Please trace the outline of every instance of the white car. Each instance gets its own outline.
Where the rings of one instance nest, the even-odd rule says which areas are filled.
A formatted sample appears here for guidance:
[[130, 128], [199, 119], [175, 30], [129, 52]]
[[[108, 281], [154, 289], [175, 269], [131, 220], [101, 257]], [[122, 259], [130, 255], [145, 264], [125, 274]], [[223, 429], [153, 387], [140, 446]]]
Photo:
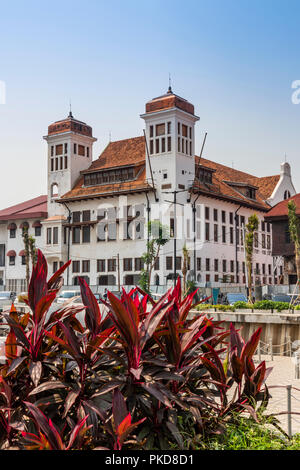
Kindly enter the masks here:
[[81, 296], [80, 291], [76, 291], [71, 290], [67, 291], [62, 291], [60, 295], [57, 297], [56, 302], [61, 304], [74, 297]]

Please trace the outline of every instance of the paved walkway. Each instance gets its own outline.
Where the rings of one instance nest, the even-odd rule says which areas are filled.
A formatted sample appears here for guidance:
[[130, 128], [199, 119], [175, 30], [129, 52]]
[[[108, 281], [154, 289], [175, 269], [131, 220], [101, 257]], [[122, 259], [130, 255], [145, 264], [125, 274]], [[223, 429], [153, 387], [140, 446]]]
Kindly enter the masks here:
[[[287, 411], [288, 407], [287, 402], [287, 385], [298, 388], [299, 390], [292, 389], [291, 393], [292, 397], [291, 402], [291, 408], [292, 412], [298, 412], [299, 415], [292, 415], [292, 434], [300, 432], [300, 383], [300, 379], [295, 379], [295, 361], [294, 357], [276, 356], [275, 355], [272, 362], [270, 356], [262, 356], [261, 359], [266, 361], [266, 367], [273, 367], [273, 370], [267, 380], [267, 384], [270, 388], [270, 392], [271, 396], [268, 408], [267, 409], [267, 413], [277, 413]], [[287, 433], [288, 429], [288, 415], [277, 416], [280, 421], [282, 427]], [[255, 357], [255, 362], [258, 363], [258, 357]], [[272, 388], [273, 385], [279, 388]]]

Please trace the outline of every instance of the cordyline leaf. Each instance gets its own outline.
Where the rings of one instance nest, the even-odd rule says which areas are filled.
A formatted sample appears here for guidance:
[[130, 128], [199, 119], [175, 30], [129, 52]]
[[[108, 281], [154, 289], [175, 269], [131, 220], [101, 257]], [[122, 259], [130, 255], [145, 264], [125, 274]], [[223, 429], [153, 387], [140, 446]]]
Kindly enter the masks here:
[[45, 324], [45, 328], [60, 320], [64, 321], [68, 318], [72, 316], [74, 316], [84, 310], [85, 308], [84, 306], [76, 305], [72, 304], [71, 306], [72, 299], [69, 299], [69, 300], [65, 302], [63, 307], [51, 313], [51, 314]]
[[122, 302], [115, 296], [110, 292], [108, 292], [108, 296], [111, 306], [112, 318], [119, 332], [128, 344], [138, 344], [138, 335], [137, 326], [132, 317], [128, 313], [128, 312]]
[[219, 383], [221, 384], [222, 382], [223, 386], [227, 386], [226, 385], [222, 379], [222, 375], [219, 369], [213, 362], [208, 359], [204, 357], [202, 357], [201, 360], [208, 370], [213, 378], [214, 379]]
[[19, 322], [21, 326], [25, 329], [27, 327], [30, 317], [30, 313], [28, 312], [26, 313], [21, 317]]
[[15, 320], [17, 323], [18, 321], [18, 314], [16, 309], [14, 303], [12, 303], [10, 310], [9, 316]]
[[118, 388], [114, 390], [112, 405], [112, 409], [114, 421], [115, 428], [118, 429], [119, 426], [126, 417], [127, 417], [128, 413], [127, 407], [123, 396], [119, 389]]
[[237, 354], [240, 358], [241, 355], [244, 344], [244, 343], [239, 334], [234, 327], [234, 326], [231, 322], [230, 327], [230, 333], [231, 349], [232, 349], [236, 348], [237, 352]]
[[40, 322], [42, 319], [44, 315], [49, 309], [56, 297], [56, 293], [55, 292], [52, 292], [48, 293], [40, 299], [35, 308], [34, 315], [34, 319], [36, 323]]
[[100, 388], [98, 392], [94, 394], [91, 398], [93, 398], [107, 393], [123, 384], [122, 383], [120, 380], [112, 380], [110, 381]]
[[142, 373], [143, 368], [142, 366], [136, 369], [132, 368], [130, 368], [130, 370], [131, 374], [138, 380], [140, 380], [141, 373]]
[[255, 366], [253, 360], [247, 356], [245, 356], [244, 359], [244, 368], [245, 376], [249, 378], [251, 377], [255, 370]]
[[22, 432], [22, 435], [23, 439], [29, 443], [24, 445], [27, 450], [52, 450], [52, 448], [49, 442], [41, 432], [39, 436], [38, 436], [32, 433], [24, 432]]
[[40, 361], [35, 362], [31, 361], [29, 365], [29, 374], [36, 388], [40, 380], [42, 372], [42, 365]]
[[13, 330], [7, 335], [7, 337], [5, 343], [5, 350], [6, 358], [10, 361], [16, 358], [17, 356], [17, 345], [16, 336]]
[[123, 290], [122, 301], [126, 309], [133, 321], [133, 322], [136, 326], [137, 329], [140, 321], [139, 316], [139, 312], [137, 307], [135, 303], [129, 294], [127, 294], [123, 287]]
[[0, 377], [0, 393], [2, 394], [6, 401], [8, 406], [10, 407], [12, 395], [12, 391], [11, 388], [1, 376]]
[[152, 305], [153, 307], [155, 304], [155, 302], [151, 296], [152, 295], [150, 295], [139, 287], [140, 286], [136, 286], [136, 290], [142, 295], [143, 295], [143, 298], [147, 298], [147, 302], [148, 300]]
[[74, 391], [75, 390], [71, 390], [68, 394], [65, 400], [64, 412], [62, 416], [64, 419], [72, 406], [75, 402], [78, 396], [79, 396], [80, 390]]
[[39, 248], [37, 251], [37, 261], [33, 268], [28, 290], [28, 302], [34, 316], [36, 307], [41, 299], [46, 295], [48, 291], [47, 282], [47, 277], [48, 269], [46, 259]]
[[28, 395], [29, 396], [43, 392], [47, 390], [50, 390], [62, 388], [66, 388], [66, 385], [63, 383], [59, 381], [49, 381], [42, 384], [41, 384], [31, 391]]
[[149, 393], [154, 396], [157, 400], [161, 402], [166, 406], [172, 408], [172, 405], [167, 396], [162, 392], [162, 388], [155, 385], [151, 383], [142, 383], [141, 386]]
[[[191, 309], [194, 296], [195, 296], [198, 290], [197, 288], [194, 292], [186, 296], [182, 303], [181, 304], [179, 310], [179, 320], [181, 321], [185, 321]], [[199, 304], [197, 303], [192, 307], [194, 307]], [[202, 302], [201, 300], [200, 303]]]
[[51, 446], [55, 450], [64, 450], [64, 445], [60, 436], [57, 430], [50, 419], [47, 418], [41, 410], [31, 403], [27, 402], [24, 402], [27, 407], [32, 415], [37, 426], [43, 433], [45, 435]]
[[224, 368], [222, 362], [221, 362], [218, 354], [214, 348], [209, 344], [207, 344], [207, 346], [210, 356], [212, 356], [214, 361], [214, 364], [218, 370], [219, 375], [220, 379], [219, 378], [220, 382], [224, 383], [226, 382], [226, 378]]
[[19, 366], [27, 357], [23, 356], [25, 357], [19, 357], [15, 359], [12, 361], [8, 370], [7, 375], [8, 375], [16, 370]]
[[182, 353], [184, 353], [187, 349], [191, 348], [196, 341], [204, 334], [207, 328], [207, 327], [206, 323], [199, 331], [199, 327], [202, 325], [203, 321], [203, 317], [199, 317], [192, 326], [190, 330], [182, 336], [181, 341], [181, 345]]
[[242, 379], [244, 370], [244, 365], [241, 359], [237, 356], [236, 352], [236, 348], [231, 354], [230, 360], [233, 376], [237, 383], [240, 383]]
[[92, 354], [95, 350], [99, 350], [100, 346], [109, 338], [110, 338], [112, 333], [115, 329], [115, 327], [112, 327], [105, 330], [96, 336], [96, 338], [90, 341], [87, 347], [86, 356], [90, 358]]
[[260, 326], [253, 334], [249, 340], [244, 346], [241, 353], [241, 358], [243, 362], [246, 357], [250, 359], [251, 359], [255, 352], [257, 348], [260, 337], [262, 330]]
[[23, 346], [29, 351], [31, 350], [31, 345], [21, 325], [14, 320], [14, 319], [9, 317], [8, 315], [4, 315], [4, 317], [9, 325], [12, 329], [15, 334], [16, 337]]
[[169, 304], [163, 305], [163, 304], [167, 296], [166, 293], [162, 298], [160, 302], [150, 311], [148, 315], [143, 322], [140, 327], [140, 346], [142, 350], [146, 343], [153, 335], [158, 326], [166, 314], [169, 308], [171, 308], [175, 301], [174, 300]]
[[179, 275], [175, 286], [172, 292], [172, 296], [176, 302], [180, 305], [181, 301], [181, 282], [180, 277]]
[[127, 415], [120, 423], [117, 427], [116, 431], [118, 435], [118, 436], [122, 436], [122, 435], [127, 429], [131, 424], [131, 415], [129, 412]]
[[171, 421], [167, 421], [166, 425], [175, 439], [180, 449], [184, 449], [184, 445], [182, 437], [179, 430], [176, 425], [172, 422]]
[[[63, 339], [58, 337], [51, 332], [47, 331], [44, 331], [45, 335], [50, 338], [54, 341], [60, 344], [63, 348], [64, 349], [68, 351], [72, 357], [76, 358], [76, 351], [74, 351], [70, 345], [64, 340]], [[78, 360], [81, 361], [81, 358]], [[78, 363], [77, 359], [76, 360]]]
[[119, 439], [119, 443], [122, 445], [131, 432], [140, 424], [146, 420], [146, 418], [142, 418], [142, 419], [135, 423], [131, 423], [131, 417], [130, 413], [129, 413], [120, 424], [117, 430], [118, 437]]
[[80, 343], [78, 339], [75, 334], [70, 327], [65, 325], [61, 322], [59, 320], [58, 324], [62, 330], [64, 334], [67, 341], [68, 342], [64, 342], [61, 338], [59, 338], [49, 332], [45, 331], [45, 334], [49, 337], [53, 339], [60, 344], [68, 351], [70, 352], [70, 353], [79, 364], [81, 364], [82, 360], [82, 355], [80, 347]]
[[87, 428], [83, 429], [88, 418], [88, 415], [87, 415], [77, 423], [72, 432], [70, 437], [68, 446], [67, 447], [68, 450], [72, 447], [74, 443], [79, 436], [82, 437], [82, 436], [89, 428], [90, 427], [85, 427]]
[[86, 326], [95, 337], [100, 330], [101, 322], [101, 314], [100, 310], [99, 305], [94, 295], [86, 282], [83, 278], [79, 277], [79, 281], [81, 292], [82, 302], [86, 308], [85, 315], [85, 322]]
[[62, 275], [65, 270], [70, 266], [71, 262], [71, 260], [68, 261], [68, 262], [64, 264], [61, 268], [56, 271], [49, 280], [47, 284], [48, 291], [49, 290], [53, 290], [57, 291], [61, 287], [60, 282], [61, 278], [62, 280]]

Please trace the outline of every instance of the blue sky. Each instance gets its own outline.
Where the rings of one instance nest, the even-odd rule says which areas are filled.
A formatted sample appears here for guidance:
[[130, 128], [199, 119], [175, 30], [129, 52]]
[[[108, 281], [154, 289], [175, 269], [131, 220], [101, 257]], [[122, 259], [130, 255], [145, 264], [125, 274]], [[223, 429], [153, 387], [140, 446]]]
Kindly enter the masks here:
[[169, 71], [172, 77], [173, 91], [191, 101], [201, 119], [197, 126], [196, 153], [199, 153], [204, 133], [209, 132], [203, 156], [254, 174], [263, 176], [277, 173], [286, 153], [291, 166], [296, 189], [300, 192], [300, 106], [291, 102], [291, 83], [300, 78], [299, 46], [300, 42], [300, 2], [292, 0], [147, 0], [104, 0], [26, 1], [15, 0], [5, 4], [1, 1], [0, 28], [0, 79], [6, 83], [6, 104], [0, 104], [0, 153], [1, 163], [0, 208], [46, 193], [46, 143], [42, 138], [51, 122], [64, 118], [68, 113], [70, 98], [74, 116], [92, 126], [97, 140], [94, 157], [98, 155], [108, 142], [110, 131], [113, 140], [142, 135], [143, 123], [139, 116], [143, 112], [146, 101], [167, 91]]

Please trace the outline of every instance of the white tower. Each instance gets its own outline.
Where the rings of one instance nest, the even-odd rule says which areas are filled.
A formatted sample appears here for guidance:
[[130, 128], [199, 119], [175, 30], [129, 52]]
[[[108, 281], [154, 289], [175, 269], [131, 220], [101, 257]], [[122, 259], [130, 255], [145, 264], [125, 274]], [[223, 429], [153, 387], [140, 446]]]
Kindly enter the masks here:
[[48, 135], [44, 137], [48, 144], [48, 216], [61, 215], [64, 213], [64, 207], [55, 203], [56, 199], [71, 190], [79, 176], [81, 171], [85, 170], [91, 165], [93, 144], [97, 139], [92, 136], [92, 128], [83, 122], [74, 119], [70, 110], [69, 116], [65, 119], [51, 124], [48, 128]]
[[[146, 136], [154, 182], [158, 192], [159, 193], [165, 189], [172, 190], [182, 190], [187, 188], [192, 185], [195, 175], [195, 147], [194, 130], [195, 122], [200, 119], [194, 113], [194, 106], [186, 100], [173, 93], [170, 86], [168, 92], [164, 95], [153, 99], [146, 104], [146, 112], [140, 116], [145, 120], [146, 128]], [[147, 179], [151, 184], [151, 171], [149, 165], [148, 159], [146, 156], [146, 174]]]

